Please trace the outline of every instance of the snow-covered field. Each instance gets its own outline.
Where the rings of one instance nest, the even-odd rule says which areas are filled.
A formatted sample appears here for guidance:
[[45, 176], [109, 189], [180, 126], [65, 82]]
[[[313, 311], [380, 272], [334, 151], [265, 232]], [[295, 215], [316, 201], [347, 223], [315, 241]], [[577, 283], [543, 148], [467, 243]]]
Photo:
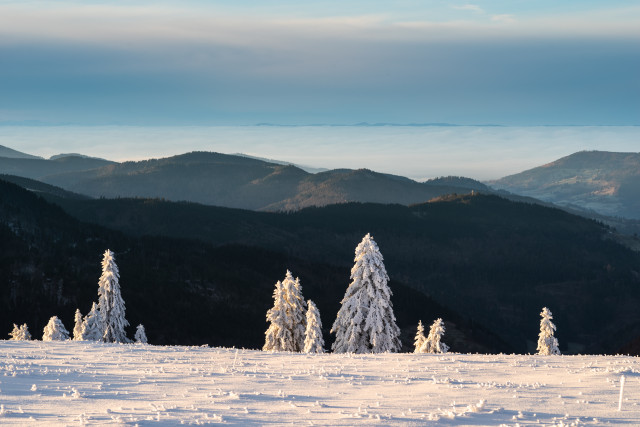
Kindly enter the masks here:
[[[590, 425], [616, 424], [640, 425], [640, 359], [626, 356], [555, 356], [447, 354], [313, 355], [228, 349], [223, 348], [104, 344], [83, 342], [0, 341], [0, 425], [19, 425], [35, 423], [50, 425], [169, 425], [182, 424], [279, 425]], [[618, 411], [621, 375], [626, 377], [622, 410]]]

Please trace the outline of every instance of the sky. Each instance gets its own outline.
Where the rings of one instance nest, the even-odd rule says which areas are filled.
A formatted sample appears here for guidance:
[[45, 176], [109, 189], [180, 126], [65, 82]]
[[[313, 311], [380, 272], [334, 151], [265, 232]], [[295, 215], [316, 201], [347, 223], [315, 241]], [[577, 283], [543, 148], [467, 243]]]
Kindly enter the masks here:
[[634, 0], [535, 0], [459, 1], [430, 0], [362, 1], [309, 1], [263, 0], [259, 1], [137, 0], [0, 0], [0, 124], [39, 124], [171, 126], [246, 125], [265, 122], [287, 124], [382, 122], [415, 123], [497, 124], [511, 126], [564, 125], [640, 125], [640, 3]]

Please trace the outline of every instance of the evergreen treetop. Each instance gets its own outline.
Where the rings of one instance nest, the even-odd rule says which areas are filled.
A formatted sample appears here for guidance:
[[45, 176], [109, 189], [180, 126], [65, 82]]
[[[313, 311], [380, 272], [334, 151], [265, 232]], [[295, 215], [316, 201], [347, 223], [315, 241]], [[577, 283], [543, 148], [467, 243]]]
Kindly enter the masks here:
[[424, 327], [420, 319], [419, 322], [417, 329], [416, 335], [414, 341], [414, 353], [419, 353], [426, 338], [424, 334]]
[[556, 330], [556, 326], [552, 322], [553, 317], [551, 311], [546, 307], [544, 307], [541, 312], [540, 331], [537, 346], [538, 355], [560, 355], [560, 352], [557, 338], [555, 338], [554, 334]]
[[79, 309], [76, 309], [74, 320], [75, 324], [74, 323], [73, 336], [73, 340], [79, 341], [83, 341], [82, 333], [83, 321], [83, 317]]
[[304, 353], [324, 353], [324, 340], [322, 334], [322, 324], [319, 312], [316, 305], [312, 300], [308, 300], [307, 304], [308, 308], [306, 315], [306, 326], [304, 348]]
[[26, 323], [25, 323], [20, 326], [13, 324], [13, 329], [11, 333], [8, 334], [11, 336], [10, 340], [31, 340], [32, 338]]
[[423, 343], [420, 349], [419, 353], [445, 353], [450, 349], [441, 339], [445, 332], [445, 328], [443, 320], [441, 318], [437, 318], [433, 323], [430, 328], [429, 334]]
[[61, 321], [57, 316], [52, 316], [45, 327], [43, 333], [43, 341], [63, 341], [69, 339], [69, 333], [66, 329]]
[[130, 342], [126, 335], [125, 329], [129, 324], [125, 317], [125, 304], [121, 294], [119, 279], [119, 271], [115, 261], [115, 256], [111, 250], [107, 249], [104, 254], [102, 264], [102, 274], [99, 280], [99, 288], [98, 293], [99, 297], [98, 308], [100, 312], [102, 324], [103, 340], [107, 342]]
[[389, 279], [383, 262], [383, 258], [372, 236], [368, 233], [356, 248], [355, 252], [354, 265], [351, 271], [351, 282], [341, 303], [342, 304], [332, 328], [331, 332], [336, 334], [336, 339], [332, 346], [334, 352], [368, 353], [393, 352], [398, 351], [401, 346], [399, 338], [400, 331], [397, 325], [391, 301], [392, 292], [388, 286]]

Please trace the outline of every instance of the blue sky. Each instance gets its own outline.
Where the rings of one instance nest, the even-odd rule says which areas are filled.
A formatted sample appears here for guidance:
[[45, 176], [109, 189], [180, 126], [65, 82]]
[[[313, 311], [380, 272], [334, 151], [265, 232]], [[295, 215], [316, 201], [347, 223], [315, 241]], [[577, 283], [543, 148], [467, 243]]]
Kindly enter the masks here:
[[640, 4], [636, 1], [562, 1], [532, 0], [488, 1], [288, 1], [55, 1], [0, 1], [0, 123], [38, 122], [89, 125], [229, 125], [268, 122], [289, 124], [379, 122], [411, 123], [444, 122], [463, 124], [544, 125], [640, 125]]

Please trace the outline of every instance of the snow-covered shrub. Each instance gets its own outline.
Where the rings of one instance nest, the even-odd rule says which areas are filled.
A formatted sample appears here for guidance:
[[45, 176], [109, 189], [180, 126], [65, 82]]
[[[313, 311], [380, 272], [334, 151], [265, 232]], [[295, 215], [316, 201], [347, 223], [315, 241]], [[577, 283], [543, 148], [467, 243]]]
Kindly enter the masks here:
[[83, 340], [82, 335], [82, 330], [83, 318], [81, 313], [79, 309], [76, 309], [74, 320], [75, 324], [74, 323], [73, 334], [73, 340], [79, 341]]
[[89, 341], [102, 341], [103, 333], [101, 327], [103, 323], [100, 318], [100, 312], [98, 311], [97, 304], [94, 302], [91, 309], [89, 313], [84, 317], [81, 330], [81, 334], [82, 340]]
[[63, 341], [69, 339], [69, 333], [66, 329], [61, 321], [57, 316], [52, 316], [45, 327], [43, 333], [42, 341]]
[[370, 353], [393, 352], [397, 351], [402, 347], [399, 339], [400, 331], [397, 325], [391, 301], [392, 292], [387, 284], [389, 279], [383, 262], [383, 258], [372, 236], [368, 233], [355, 250], [354, 266], [351, 271], [351, 277], [352, 281], [347, 289], [331, 331], [336, 334], [336, 339], [332, 346], [333, 351], [337, 353]]
[[32, 338], [26, 323], [22, 324], [24, 325], [18, 326], [15, 324], [13, 324], [13, 329], [11, 333], [8, 334], [11, 336], [10, 340], [31, 340]]
[[322, 325], [319, 312], [315, 304], [312, 300], [308, 300], [307, 304], [308, 308], [306, 315], [306, 326], [304, 348], [304, 353], [324, 353], [324, 340], [322, 334]]
[[550, 321], [553, 317], [551, 312], [548, 308], [544, 307], [540, 315], [542, 318], [540, 322], [540, 330], [537, 348], [538, 354], [543, 355], [559, 355], [560, 351], [558, 347], [558, 340], [554, 337], [554, 333], [557, 327]]
[[138, 343], [143, 344], [147, 344], [147, 338], [144, 326], [140, 323], [137, 327], [136, 332], [134, 337], [137, 344]]
[[105, 342], [131, 342], [126, 336], [125, 329], [129, 324], [125, 317], [125, 304], [121, 294], [119, 279], [119, 273], [113, 252], [107, 249], [104, 254], [102, 264], [102, 274], [99, 280], [99, 288], [98, 293], [99, 297], [98, 308], [100, 312], [102, 323], [101, 329], [103, 333], [102, 337]]
[[444, 323], [442, 319], [438, 317], [431, 326], [429, 333], [422, 345], [419, 352], [422, 353], [446, 353], [449, 348], [446, 344], [441, 341], [442, 335], [444, 335], [445, 331]]
[[414, 353], [420, 353], [420, 349], [421, 349], [423, 344], [426, 339], [424, 335], [424, 327], [421, 321], [420, 319], [418, 324], [417, 331], [414, 342]]

